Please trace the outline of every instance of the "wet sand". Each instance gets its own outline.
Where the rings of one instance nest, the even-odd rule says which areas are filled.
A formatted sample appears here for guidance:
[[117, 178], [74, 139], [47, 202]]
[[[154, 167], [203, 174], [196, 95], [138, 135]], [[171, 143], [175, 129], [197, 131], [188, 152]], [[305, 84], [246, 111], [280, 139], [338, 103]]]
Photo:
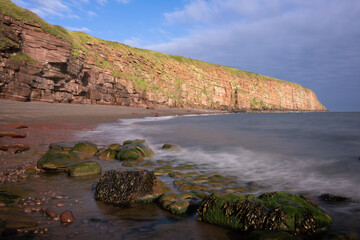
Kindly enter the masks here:
[[151, 109], [131, 107], [100, 105], [76, 104], [48, 103], [40, 102], [19, 102], [0, 99], [0, 124], [22, 121], [26, 123], [69, 123], [96, 124], [108, 122], [113, 122], [119, 119], [139, 118], [155, 116], [168, 116], [192, 114], [200, 114], [216, 112], [221, 112], [219, 111], [177, 109]]

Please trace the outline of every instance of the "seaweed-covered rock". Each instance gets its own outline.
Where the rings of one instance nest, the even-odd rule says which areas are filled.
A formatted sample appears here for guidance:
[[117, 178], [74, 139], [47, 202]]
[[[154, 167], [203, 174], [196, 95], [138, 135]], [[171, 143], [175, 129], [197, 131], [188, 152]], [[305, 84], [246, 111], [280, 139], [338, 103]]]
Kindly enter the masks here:
[[112, 144], [108, 146], [107, 149], [110, 149], [115, 150], [123, 145], [120, 144]]
[[71, 149], [78, 143], [80, 142], [55, 142], [57, 143], [52, 143], [49, 145], [49, 149], [55, 149], [67, 151], [73, 150]]
[[111, 160], [115, 160], [117, 153], [115, 150], [111, 149], [106, 149], [97, 156], [99, 160], [103, 160], [107, 161]]
[[167, 150], [176, 151], [180, 151], [181, 149], [181, 148], [175, 145], [169, 144], [165, 144], [162, 146], [162, 150]]
[[75, 176], [73, 177], [80, 176], [84, 176], [97, 174], [101, 174], [101, 167], [99, 163], [95, 161], [88, 161], [84, 162], [81, 162], [76, 164], [69, 167], [68, 168], [68, 172], [70, 176]]
[[150, 202], [156, 199], [161, 195], [168, 192], [172, 191], [171, 189], [154, 175], [154, 173], [146, 170], [137, 170], [119, 171], [111, 170], [106, 172], [99, 180], [96, 186], [95, 193], [95, 199], [110, 204], [123, 207], [127, 207], [133, 203], [144, 202]]
[[66, 151], [53, 148], [51, 149], [50, 149], [39, 159], [37, 163], [37, 167], [46, 170], [64, 170], [68, 167], [77, 163], [80, 161], [76, 154], [70, 151]]
[[329, 194], [322, 194], [321, 196], [320, 194], [320, 199], [326, 202], [333, 204], [347, 204], [352, 202], [354, 201], [350, 198]]
[[84, 142], [79, 142], [81, 143], [77, 143], [72, 149], [73, 152], [87, 153], [88, 154], [94, 155], [96, 154], [98, 150], [97, 145], [93, 144], [94, 143]]
[[249, 195], [223, 194], [225, 195], [213, 194], [205, 198], [202, 202], [197, 214], [197, 220], [236, 230], [244, 231], [263, 230], [288, 232], [297, 235], [305, 236], [328, 230], [332, 221], [330, 217], [326, 212], [316, 205], [305, 199], [297, 195], [280, 192], [276, 193], [266, 193], [259, 196]]
[[116, 151], [118, 152], [117, 157], [117, 159], [122, 160], [141, 160], [155, 156], [154, 152], [151, 149], [148, 145], [145, 140], [141, 140], [137, 139], [135, 140], [128, 140], [123, 143], [123, 146], [117, 148]]
[[201, 200], [194, 195], [190, 193], [184, 193], [180, 194], [172, 193], [164, 193], [158, 200], [160, 207], [166, 210], [171, 212], [172, 214], [179, 215], [187, 213], [194, 213], [196, 210], [200, 205]]

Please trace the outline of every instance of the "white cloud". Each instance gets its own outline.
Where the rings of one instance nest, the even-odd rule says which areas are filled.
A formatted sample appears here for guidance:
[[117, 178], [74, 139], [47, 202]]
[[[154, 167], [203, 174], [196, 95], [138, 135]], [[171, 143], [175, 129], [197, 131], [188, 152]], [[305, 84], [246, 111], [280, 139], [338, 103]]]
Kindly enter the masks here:
[[123, 41], [124, 43], [124, 44], [134, 47], [140, 47], [142, 46], [142, 42], [143, 42], [140, 38], [134, 37], [127, 39]]
[[109, 1], [107, 0], [96, 0], [99, 4], [104, 5]]
[[67, 29], [71, 31], [77, 31], [91, 33], [92, 31], [86, 27], [79, 27], [81, 28], [75, 27], [64, 27]]
[[88, 11], [88, 15], [91, 16], [97, 16], [97, 14], [96, 13], [92, 11]]
[[131, 0], [117, 0], [117, 2], [124, 4], [126, 4], [130, 3]]

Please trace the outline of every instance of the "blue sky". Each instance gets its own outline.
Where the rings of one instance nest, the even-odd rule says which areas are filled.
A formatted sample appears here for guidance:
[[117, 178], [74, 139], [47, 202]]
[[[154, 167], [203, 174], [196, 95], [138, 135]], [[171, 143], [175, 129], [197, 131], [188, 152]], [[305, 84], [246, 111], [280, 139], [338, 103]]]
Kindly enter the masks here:
[[315, 91], [320, 101], [331, 111], [360, 111], [360, 1], [355, 0], [191, 0], [47, 0], [12, 0], [19, 6], [30, 9], [50, 23], [60, 25], [70, 30], [79, 30], [103, 39], [121, 42], [136, 47], [145, 48], [171, 54], [175, 54], [233, 67], [298, 83]]

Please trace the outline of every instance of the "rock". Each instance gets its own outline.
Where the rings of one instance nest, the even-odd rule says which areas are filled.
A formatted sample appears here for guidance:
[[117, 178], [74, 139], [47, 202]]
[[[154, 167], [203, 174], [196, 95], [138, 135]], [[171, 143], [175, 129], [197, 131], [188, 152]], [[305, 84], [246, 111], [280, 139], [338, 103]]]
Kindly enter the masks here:
[[50, 209], [47, 209], [46, 212], [47, 216], [52, 217], [50, 218], [55, 218], [59, 216], [58, 213]]
[[76, 154], [70, 151], [66, 151], [55, 149], [49, 149], [38, 161], [37, 163], [37, 167], [46, 170], [53, 170], [62, 171], [66, 170], [66, 168], [79, 162], [79, 160]]
[[49, 149], [53, 149], [53, 148], [55, 149], [67, 151], [71, 151], [72, 149], [78, 142], [58, 142], [56, 143], [52, 143], [49, 145]]
[[107, 148], [109, 149], [107, 149], [102, 152], [97, 156], [99, 160], [109, 161], [111, 160], [115, 160], [116, 158], [117, 152], [115, 150], [111, 149]]
[[182, 191], [209, 191], [211, 188], [210, 187], [206, 185], [197, 184], [190, 182], [186, 182], [188, 183], [185, 183], [181, 185], [180, 184], [179, 190]]
[[113, 144], [109, 145], [107, 149], [115, 150], [122, 146], [121, 144]]
[[320, 194], [320, 199], [323, 201], [333, 204], [347, 204], [352, 202], [354, 201], [350, 198], [340, 196], [329, 194], [322, 194], [321, 196]]
[[4, 137], [19, 138], [25, 138], [26, 136], [26, 134], [19, 134], [14, 132], [10, 132], [0, 131], [0, 137]]
[[273, 193], [266, 193], [257, 197], [253, 195], [219, 194], [213, 194], [205, 198], [202, 202], [197, 214], [197, 220], [236, 230], [243, 231], [265, 230], [272, 231], [282, 231], [297, 235], [305, 236], [309, 236], [329, 229], [332, 221], [330, 216], [318, 206], [299, 196], [287, 193], [277, 192]]
[[87, 153], [88, 154], [94, 155], [96, 154], [98, 150], [96, 145], [92, 143], [86, 142], [79, 142], [81, 143], [77, 143], [72, 149], [73, 152]]
[[145, 170], [127, 170], [119, 171], [111, 170], [106, 172], [99, 180], [96, 186], [95, 193], [95, 199], [110, 204], [123, 207], [127, 207], [136, 202], [150, 202], [156, 199], [162, 194], [173, 191], [169, 187], [156, 177], [153, 172]]
[[125, 147], [124, 147], [118, 152], [117, 156], [117, 160], [118, 159], [122, 161], [134, 160], [138, 161], [142, 161], [144, 159], [142, 154], [141, 153], [141, 152], [134, 148], [130, 147], [131, 148]]
[[118, 153], [117, 158], [117, 159], [122, 160], [140, 160], [152, 157], [156, 155], [154, 153], [148, 145], [145, 140], [135, 139], [137, 140], [130, 140], [124, 141], [123, 146], [117, 148]]
[[67, 210], [65, 211], [62, 213], [61, 213], [60, 217], [60, 221], [65, 224], [69, 224], [74, 222], [75, 219], [73, 215], [72, 211]]
[[189, 213], [191, 214], [195, 212], [198, 207], [199, 207], [201, 202], [199, 198], [198, 198], [194, 195], [190, 193], [184, 193], [178, 194], [170, 192], [171, 193], [166, 193], [160, 196], [161, 197], [157, 200], [161, 208], [169, 211], [173, 214], [178, 215]]
[[179, 151], [181, 150], [181, 148], [177, 146], [170, 144], [165, 144], [162, 146], [162, 150], [166, 150]]
[[4, 125], [4, 127], [16, 129], [21, 129], [28, 128], [28, 126], [23, 123], [25, 122], [19, 121], [17, 122], [16, 122]]
[[75, 177], [80, 176], [84, 176], [96, 174], [101, 174], [101, 167], [99, 163], [95, 161], [88, 161], [84, 162], [78, 163], [69, 167], [68, 168], [68, 172], [70, 176]]
[[94, 157], [94, 155], [88, 153], [74, 152], [76, 154], [80, 161], [82, 161], [90, 159]]
[[30, 146], [26, 144], [12, 144], [7, 146], [9, 150], [10, 149], [14, 149], [14, 153], [18, 153], [29, 150], [30, 148]]

